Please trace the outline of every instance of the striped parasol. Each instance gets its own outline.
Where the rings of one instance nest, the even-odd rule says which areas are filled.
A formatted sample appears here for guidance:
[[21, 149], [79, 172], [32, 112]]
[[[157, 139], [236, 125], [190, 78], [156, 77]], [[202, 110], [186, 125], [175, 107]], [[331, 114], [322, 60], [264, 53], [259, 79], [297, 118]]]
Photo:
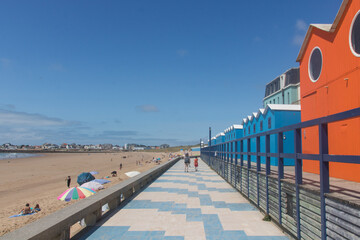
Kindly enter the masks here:
[[91, 189], [84, 187], [73, 187], [68, 189], [60, 195], [57, 199], [59, 200], [66, 201], [70, 201], [71, 199], [75, 199], [74, 200], [81, 198], [80, 199], [88, 197], [92, 195], [96, 192]]

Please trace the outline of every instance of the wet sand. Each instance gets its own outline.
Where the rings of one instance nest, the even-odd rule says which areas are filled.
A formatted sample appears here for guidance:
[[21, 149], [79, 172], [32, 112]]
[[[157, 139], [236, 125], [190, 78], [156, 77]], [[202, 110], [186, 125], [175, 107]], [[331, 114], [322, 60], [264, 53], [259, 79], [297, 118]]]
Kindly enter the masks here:
[[[0, 160], [0, 236], [6, 233], [25, 225], [75, 202], [75, 201], [66, 202], [57, 200], [58, 196], [68, 188], [65, 179], [69, 174], [72, 179], [71, 186], [73, 187], [78, 185], [76, 181], [79, 174], [83, 172], [97, 171], [100, 173], [94, 176], [100, 178], [107, 176], [115, 169], [118, 173], [117, 177], [109, 177], [110, 183], [103, 185], [107, 188], [124, 180], [128, 179], [124, 172], [133, 171], [138, 171], [143, 172], [157, 165], [150, 161], [155, 157], [161, 157], [163, 162], [168, 160], [167, 154], [163, 153], [62, 153], [47, 153], [42, 156], [29, 158]], [[32, 215], [13, 218], [8, 217], [19, 213], [26, 203], [30, 203], [31, 208], [38, 203], [42, 210], [38, 213]], [[123, 166], [121, 171], [118, 169], [121, 162]], [[137, 160], [141, 162], [141, 166], [136, 164]]]

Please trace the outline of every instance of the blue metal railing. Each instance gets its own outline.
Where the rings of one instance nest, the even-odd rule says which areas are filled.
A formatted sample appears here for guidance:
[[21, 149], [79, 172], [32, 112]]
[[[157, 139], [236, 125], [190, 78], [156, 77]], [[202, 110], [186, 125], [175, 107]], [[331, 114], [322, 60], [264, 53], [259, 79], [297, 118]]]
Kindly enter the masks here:
[[[296, 198], [296, 211], [297, 233], [297, 238], [301, 240], [300, 213], [299, 197], [300, 193], [299, 187], [302, 183], [303, 178], [302, 159], [319, 161], [320, 167], [320, 182], [321, 216], [321, 238], [326, 240], [325, 194], [330, 192], [329, 173], [329, 162], [353, 163], [360, 164], [360, 155], [329, 155], [328, 138], [328, 124], [333, 122], [345, 120], [360, 116], [360, 108], [356, 108], [351, 110], [324, 117], [303, 122], [260, 133], [255, 134], [212, 146], [201, 148], [201, 153], [202, 159], [206, 161], [210, 164], [211, 158], [221, 159], [220, 161], [235, 163], [236, 166], [244, 167], [244, 159], [247, 163], [247, 179], [248, 177], [247, 193], [248, 197], [250, 192], [249, 187], [249, 171], [251, 168], [251, 156], [256, 156], [256, 171], [261, 172], [261, 163], [260, 158], [265, 156], [266, 192], [266, 212], [269, 213], [269, 192], [268, 177], [270, 174], [270, 157], [275, 157], [278, 161], [279, 218], [279, 223], [282, 224], [281, 193], [281, 181], [284, 177], [284, 158], [291, 158], [295, 160], [295, 176]], [[319, 154], [302, 154], [302, 142], [301, 129], [314, 126], [318, 126], [319, 142]], [[283, 132], [294, 131], [294, 153], [283, 153]], [[277, 153], [270, 153], [270, 135], [277, 135]], [[265, 137], [265, 152], [260, 152], [260, 137]], [[256, 139], [256, 152], [251, 152], [251, 139]], [[246, 151], [243, 150], [244, 142], [248, 142]], [[257, 186], [259, 189], [259, 177], [257, 177]], [[259, 207], [259, 194], [257, 200]], [[240, 152], [237, 151], [238, 149], [240, 143]], [[243, 193], [242, 184], [240, 188]], [[243, 157], [247, 156], [246, 161]], [[238, 161], [240, 156], [240, 165]], [[233, 145], [235, 145], [235, 152], [233, 146]], [[240, 179], [242, 172], [240, 171]]]

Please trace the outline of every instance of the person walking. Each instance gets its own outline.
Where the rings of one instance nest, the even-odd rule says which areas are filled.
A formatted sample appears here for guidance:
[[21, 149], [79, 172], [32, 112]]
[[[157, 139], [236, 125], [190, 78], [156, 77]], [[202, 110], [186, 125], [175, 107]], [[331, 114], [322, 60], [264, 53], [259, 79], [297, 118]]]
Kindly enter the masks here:
[[185, 152], [185, 161], [184, 159], [185, 167], [185, 172], [188, 172], [190, 163], [190, 157], [188, 152]]
[[195, 157], [194, 162], [195, 171], [198, 171], [198, 159], [196, 158]]
[[67, 187], [70, 188], [71, 181], [71, 177], [69, 176], [64, 180], [67, 181]]

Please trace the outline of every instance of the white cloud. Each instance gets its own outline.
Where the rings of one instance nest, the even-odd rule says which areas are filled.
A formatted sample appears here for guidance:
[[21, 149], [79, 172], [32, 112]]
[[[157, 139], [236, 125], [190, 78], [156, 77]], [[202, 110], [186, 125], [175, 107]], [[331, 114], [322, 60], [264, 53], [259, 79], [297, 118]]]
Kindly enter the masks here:
[[56, 64], [58, 63], [54, 64], [51, 64], [49, 67], [50, 70], [57, 71], [64, 71], [64, 68], [62, 64]]
[[304, 20], [300, 19], [299, 18], [296, 22], [295, 27], [295, 34], [293, 38], [292, 42], [294, 45], [301, 46], [303, 42], [308, 26]]
[[299, 31], [306, 32], [306, 31], [308, 27], [308, 26], [305, 22], [304, 20], [298, 19], [296, 22], [296, 30]]
[[257, 36], [253, 39], [253, 42], [261, 42], [262, 40], [263, 39]]
[[142, 112], [159, 112], [159, 109], [154, 105], [139, 105], [141, 106], [136, 106], [136, 109]]
[[5, 68], [10, 66], [11, 62], [11, 60], [6, 58], [0, 58], [0, 60], [1, 66]]
[[0, 125], [7, 126], [62, 126], [72, 124], [69, 122], [61, 119], [48, 117], [43, 115], [21, 112], [12, 111], [8, 110], [1, 110], [0, 108]]
[[292, 44], [293, 43], [295, 45], [301, 46], [303, 42], [305, 35], [303, 34], [304, 35], [298, 34], [296, 34], [293, 38]]
[[186, 56], [187, 54], [188, 56], [188, 51], [184, 49], [179, 49], [178, 51], [177, 49], [177, 54], [182, 57]]

